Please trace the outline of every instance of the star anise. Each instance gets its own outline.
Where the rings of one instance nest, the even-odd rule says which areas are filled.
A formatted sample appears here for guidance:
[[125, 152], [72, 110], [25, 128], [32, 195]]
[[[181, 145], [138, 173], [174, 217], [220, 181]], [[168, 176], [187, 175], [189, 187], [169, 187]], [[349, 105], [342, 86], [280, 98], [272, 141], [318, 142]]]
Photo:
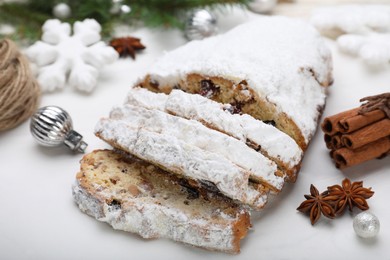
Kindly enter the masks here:
[[368, 101], [367, 102], [361, 105], [361, 109], [359, 110], [359, 114], [364, 114], [371, 111], [379, 109], [383, 111], [387, 116], [389, 119], [390, 117], [390, 92], [381, 94], [378, 95], [370, 96], [360, 99], [360, 102]]
[[111, 46], [119, 53], [120, 57], [122, 57], [131, 56], [134, 60], [135, 58], [135, 54], [136, 50], [142, 50], [146, 48], [141, 42], [141, 39], [133, 37], [124, 37], [120, 38], [116, 38], [111, 40], [109, 44]]
[[339, 185], [335, 185], [328, 187], [328, 193], [332, 198], [337, 197], [334, 204], [335, 214], [338, 215], [344, 212], [345, 207], [348, 205], [350, 212], [353, 208], [355, 206], [362, 210], [367, 210], [369, 207], [366, 200], [373, 196], [374, 192], [375, 191], [371, 191], [371, 187], [369, 188], [363, 188], [363, 182], [361, 181], [351, 183], [351, 181], [346, 177], [342, 182], [342, 186]]
[[303, 195], [307, 199], [296, 209], [299, 211], [305, 213], [309, 213], [310, 215], [311, 224], [314, 225], [319, 219], [322, 213], [326, 217], [330, 218], [334, 218], [335, 214], [334, 210], [329, 201], [333, 201], [336, 197], [330, 196], [329, 197], [328, 190], [320, 194], [315, 186], [311, 183], [310, 190], [310, 195]]

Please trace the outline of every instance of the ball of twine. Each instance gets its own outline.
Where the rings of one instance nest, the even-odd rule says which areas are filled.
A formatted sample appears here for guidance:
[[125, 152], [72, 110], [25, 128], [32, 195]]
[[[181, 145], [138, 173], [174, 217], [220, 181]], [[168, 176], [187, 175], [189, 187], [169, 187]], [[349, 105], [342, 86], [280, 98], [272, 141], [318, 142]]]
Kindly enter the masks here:
[[40, 97], [40, 88], [30, 69], [29, 62], [25, 56], [20, 53], [15, 43], [8, 39], [0, 40], [0, 132], [11, 129], [15, 127], [27, 119], [36, 111]]

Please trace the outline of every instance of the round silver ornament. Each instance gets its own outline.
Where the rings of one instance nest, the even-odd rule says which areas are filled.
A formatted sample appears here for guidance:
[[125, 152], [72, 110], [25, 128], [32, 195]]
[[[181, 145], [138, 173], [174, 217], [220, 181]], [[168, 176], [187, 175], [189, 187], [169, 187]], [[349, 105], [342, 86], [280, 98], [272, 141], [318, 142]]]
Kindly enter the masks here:
[[127, 5], [123, 4], [123, 0], [112, 0], [112, 6], [110, 10], [111, 15], [112, 14], [119, 15], [123, 14], [127, 14], [131, 12], [131, 7]]
[[217, 20], [216, 16], [212, 13], [204, 9], [196, 9], [190, 13], [185, 25], [185, 35], [187, 39], [192, 40], [200, 40], [210, 36], [216, 35], [218, 30], [217, 27]]
[[82, 152], [83, 153], [88, 145], [81, 139], [83, 138], [80, 134], [73, 130], [72, 121], [71, 117], [66, 111], [59, 107], [55, 106], [48, 106], [38, 109], [37, 111], [32, 117], [30, 123], [30, 130], [33, 136], [37, 141], [41, 145], [49, 147], [53, 147], [58, 146], [64, 144], [72, 150], [75, 151]]
[[69, 18], [71, 14], [71, 8], [65, 3], [59, 3], [53, 7], [53, 14], [56, 18], [63, 19]]
[[275, 7], [277, 4], [278, 0], [252, 0], [248, 5], [249, 9], [254, 12], [264, 14], [272, 12]]
[[374, 214], [367, 212], [362, 212], [355, 216], [353, 222], [353, 227], [357, 235], [363, 238], [370, 238], [375, 237], [378, 233], [380, 229], [380, 224], [379, 220]]

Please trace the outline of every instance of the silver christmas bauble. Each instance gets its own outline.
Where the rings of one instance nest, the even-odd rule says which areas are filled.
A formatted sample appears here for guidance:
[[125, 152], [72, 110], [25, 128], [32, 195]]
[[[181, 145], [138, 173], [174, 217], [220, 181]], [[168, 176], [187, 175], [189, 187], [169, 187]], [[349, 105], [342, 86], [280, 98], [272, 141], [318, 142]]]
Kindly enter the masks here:
[[185, 25], [185, 36], [190, 40], [200, 40], [213, 35], [216, 35], [218, 30], [217, 27], [217, 20], [216, 16], [212, 13], [204, 9], [196, 9], [190, 13]]
[[374, 214], [367, 212], [362, 212], [355, 216], [353, 222], [353, 227], [357, 235], [363, 238], [370, 238], [375, 237], [378, 233], [380, 229], [380, 224], [379, 220]]
[[72, 121], [71, 117], [66, 111], [59, 107], [55, 106], [47, 106], [39, 109], [37, 111], [32, 117], [30, 123], [30, 130], [33, 136], [37, 141], [41, 145], [49, 147], [53, 147], [58, 146], [64, 144], [72, 150], [80, 152], [84, 152], [88, 144], [82, 140], [82, 136], [80, 134], [73, 130]]
[[56, 18], [63, 19], [69, 18], [71, 14], [71, 8], [65, 3], [59, 3], [53, 7], [53, 14]]
[[254, 12], [264, 14], [272, 12], [275, 7], [277, 4], [278, 0], [252, 0], [248, 5], [249, 9]]
[[123, 4], [123, 0], [112, 0], [112, 5], [110, 11], [111, 14], [119, 15], [123, 14], [127, 14], [131, 12], [131, 7], [127, 5]]

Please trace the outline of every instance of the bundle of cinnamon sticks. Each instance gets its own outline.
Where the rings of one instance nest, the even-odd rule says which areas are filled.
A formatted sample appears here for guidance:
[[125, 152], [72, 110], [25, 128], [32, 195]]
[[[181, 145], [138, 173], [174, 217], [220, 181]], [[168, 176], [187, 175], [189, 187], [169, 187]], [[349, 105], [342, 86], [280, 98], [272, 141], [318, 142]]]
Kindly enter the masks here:
[[359, 107], [325, 118], [321, 126], [324, 133], [324, 137], [327, 148], [331, 150], [330, 154], [335, 162], [337, 168], [341, 169], [362, 163], [363, 162], [377, 158], [382, 158], [390, 153], [390, 93], [386, 93], [368, 97], [359, 100], [368, 102]]

